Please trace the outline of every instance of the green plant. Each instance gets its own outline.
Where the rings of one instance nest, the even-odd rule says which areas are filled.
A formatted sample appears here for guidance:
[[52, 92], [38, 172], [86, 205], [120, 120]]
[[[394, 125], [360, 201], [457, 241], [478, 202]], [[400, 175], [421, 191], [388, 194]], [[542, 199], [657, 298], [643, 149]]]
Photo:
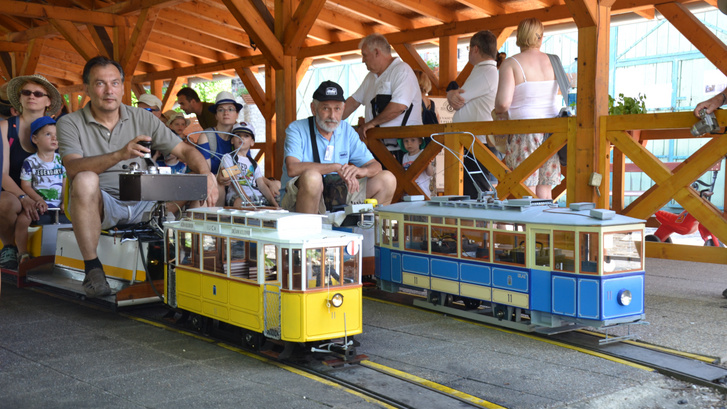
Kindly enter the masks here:
[[615, 99], [609, 95], [609, 115], [641, 114], [646, 112], [645, 102], [646, 96], [639, 93], [636, 98], [630, 97], [626, 97], [623, 93], [619, 94], [617, 99]]

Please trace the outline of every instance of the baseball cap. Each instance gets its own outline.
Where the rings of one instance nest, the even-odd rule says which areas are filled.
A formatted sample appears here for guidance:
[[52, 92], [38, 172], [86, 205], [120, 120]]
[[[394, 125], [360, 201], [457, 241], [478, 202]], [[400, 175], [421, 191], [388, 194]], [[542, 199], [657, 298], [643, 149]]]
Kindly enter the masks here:
[[33, 121], [31, 125], [31, 135], [34, 135], [39, 130], [43, 127], [50, 124], [56, 124], [56, 121], [52, 118], [48, 116], [43, 116]]
[[235, 134], [242, 132], [242, 133], [246, 133], [253, 137], [254, 138], [255, 137], [255, 133], [253, 125], [249, 123], [242, 121], [238, 124], [236, 124], [233, 128], [232, 133]]
[[156, 96], [151, 94], [145, 93], [138, 97], [137, 101], [140, 103], [143, 103], [151, 107], [156, 107], [160, 109], [161, 109], [162, 105], [162, 101], [157, 97]]
[[332, 81], [323, 81], [313, 95], [313, 99], [319, 101], [336, 101], [345, 102], [344, 93], [342, 87], [338, 84]]

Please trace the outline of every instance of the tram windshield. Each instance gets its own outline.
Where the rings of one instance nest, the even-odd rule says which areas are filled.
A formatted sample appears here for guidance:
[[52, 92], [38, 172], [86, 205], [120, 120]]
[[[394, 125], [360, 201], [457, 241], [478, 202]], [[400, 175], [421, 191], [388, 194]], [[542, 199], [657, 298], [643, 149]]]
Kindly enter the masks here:
[[358, 255], [348, 255], [343, 247], [329, 247], [321, 248], [307, 249], [305, 253], [305, 265], [306, 271], [307, 289], [326, 288], [326, 287], [352, 285], [360, 283], [359, 276]]

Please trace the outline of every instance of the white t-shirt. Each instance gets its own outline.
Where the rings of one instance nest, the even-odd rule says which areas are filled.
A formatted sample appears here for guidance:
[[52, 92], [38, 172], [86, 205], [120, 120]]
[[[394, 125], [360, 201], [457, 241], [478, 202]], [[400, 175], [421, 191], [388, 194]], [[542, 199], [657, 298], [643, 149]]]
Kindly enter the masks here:
[[[253, 173], [253, 167], [251, 162], [247, 156], [236, 156], [241, 172], [238, 176], [237, 182], [245, 194], [251, 199], [262, 196], [261, 192], [257, 188], [256, 180], [265, 176], [260, 166], [257, 166]], [[230, 202], [239, 196], [235, 187], [231, 185], [228, 190], [226, 198], [226, 202]]]
[[[427, 175], [425, 170], [417, 177], [416, 182], [425, 194], [429, 197], [431, 197], [430, 184], [431, 176]], [[411, 156], [408, 152], [403, 155], [402, 162], [403, 170], [407, 170], [418, 157], [422, 152], [421, 150], [417, 153]]]
[[66, 172], [61, 162], [61, 158], [59, 154], [55, 152], [53, 161], [47, 163], [39, 157], [36, 153], [26, 158], [21, 168], [20, 177], [21, 180], [30, 181], [34, 190], [45, 200], [49, 207], [54, 208], [60, 207], [60, 201], [63, 190], [63, 179], [66, 178]]
[[[491, 113], [494, 107], [495, 99], [497, 93], [499, 77], [495, 60], [487, 60], [479, 63], [474, 67], [462, 87], [466, 91], [461, 94], [465, 101], [465, 105], [457, 111], [455, 113], [452, 120], [455, 123], [465, 122], [492, 121]], [[486, 143], [484, 136], [478, 135], [478, 139], [483, 143]]]
[[[365, 105], [365, 121], [369, 122], [374, 118], [372, 102], [376, 95], [391, 95], [391, 101], [408, 107], [413, 106], [405, 125], [422, 125], [422, 103], [421, 94], [416, 77], [411, 67], [396, 57], [380, 76], [370, 72], [365, 78], [358, 90], [350, 96], [357, 102]], [[383, 127], [402, 126], [402, 122], [406, 112], [391, 120], [379, 126]], [[390, 151], [400, 150], [396, 139], [385, 139], [384, 142]]]

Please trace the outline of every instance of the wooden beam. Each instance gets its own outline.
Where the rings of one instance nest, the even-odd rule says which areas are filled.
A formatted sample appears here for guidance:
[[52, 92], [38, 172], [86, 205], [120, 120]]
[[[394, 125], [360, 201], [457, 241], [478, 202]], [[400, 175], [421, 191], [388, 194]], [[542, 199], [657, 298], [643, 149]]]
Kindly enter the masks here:
[[497, 46], [498, 50], [501, 48], [516, 29], [515, 25], [510, 27], [506, 27], [499, 29], [491, 30], [495, 35], [497, 39]]
[[675, 3], [657, 4], [656, 9], [710, 61], [724, 74], [727, 75], [727, 45], [721, 40], [685, 7], [681, 4]]
[[24, 43], [19, 43], [8, 41], [0, 41], [0, 52], [25, 52], [30, 44]]
[[[429, 67], [425, 61], [423, 60], [414, 46], [410, 44], [398, 44], [393, 46], [400, 58], [413, 69], [422, 71], [430, 79], [434, 93], [435, 94], [439, 94], [439, 79]], [[455, 64], [456, 66], [456, 59]]]
[[353, 0], [329, 0], [328, 4], [335, 4], [350, 11], [351, 12], [380, 24], [389, 26], [401, 30], [405, 30], [422, 27], [422, 23], [399, 14], [391, 10], [372, 3]]
[[86, 38], [76, 26], [72, 22], [63, 20], [52, 19], [48, 19], [49, 23], [62, 35], [85, 60], [88, 60], [100, 54], [99, 52], [91, 41]]
[[326, 9], [324, 9], [319, 14], [318, 21], [332, 26], [344, 32], [353, 34], [358, 37], [362, 37], [374, 33], [373, 27], [371, 26], [365, 25], [358, 21], [350, 17], [334, 11]]
[[213, 73], [222, 70], [234, 69], [238, 67], [246, 67], [263, 65], [268, 61], [266, 57], [261, 54], [253, 56], [221, 61], [213, 63], [199, 65], [195, 66], [179, 68], [142, 75], [134, 76], [133, 82], [147, 82], [156, 79], [166, 79], [178, 76], [183, 77], [199, 75], [209, 73]]
[[227, 59], [225, 54], [206, 47], [201, 47], [193, 41], [184, 39], [174, 38], [170, 36], [161, 35], [161, 36], [154, 36], [154, 42], [163, 46], [178, 50], [181, 52], [201, 59], [203, 63], [214, 62]]
[[20, 75], [30, 75], [35, 73], [36, 69], [43, 47], [44, 39], [34, 39], [29, 42], [28, 49], [26, 53], [20, 70], [19, 71]]
[[248, 0], [222, 0], [241, 26], [251, 37], [255, 43], [266, 57], [271, 61], [272, 66], [276, 69], [283, 69], [283, 46], [268, 26], [255, 6]]
[[188, 65], [195, 65], [199, 63], [197, 58], [187, 54], [178, 49], [173, 48], [157, 43], [159, 42], [152, 41], [146, 43], [145, 52], [169, 59], [169, 60]]
[[298, 60], [298, 65], [296, 79], [296, 88], [299, 87], [307, 72], [311, 65], [312, 65], [313, 59], [306, 59]]
[[597, 4], [594, 2], [585, 0], [565, 0], [566, 5], [573, 15], [573, 19], [576, 24], [576, 26], [580, 28], [585, 27], [595, 26], [597, 22], [596, 10]]
[[147, 42], [157, 19], [160, 10], [157, 8], [147, 8], [142, 10], [138, 17], [137, 22], [130, 38], [127, 43], [127, 47], [120, 62], [126, 73], [133, 74], [134, 70], [138, 63], [145, 45]]
[[176, 95], [181, 88], [184, 84], [183, 78], [179, 77], [175, 77], [170, 80], [166, 92], [163, 96], [162, 101], [162, 112], [172, 109], [176, 102]]
[[505, 14], [508, 10], [502, 5], [505, 4], [494, 0], [458, 0], [458, 2], [487, 15], [494, 15]]
[[449, 36], [447, 37], [440, 37], [439, 42], [440, 46], [439, 77], [437, 83], [439, 89], [446, 90], [448, 83], [457, 77], [457, 46], [458, 36]]
[[194, 47], [200, 48], [205, 47], [219, 52], [228, 54], [225, 58], [246, 56], [250, 53], [248, 49], [239, 45], [229, 42], [199, 31], [191, 30], [186, 27], [176, 25], [163, 20], [159, 18], [154, 27], [154, 32], [163, 33], [176, 38], [192, 42]]
[[283, 40], [285, 55], [296, 55], [316, 20], [326, 1], [327, 0], [302, 0], [298, 5], [296, 10], [292, 17], [290, 22], [285, 29]]
[[108, 34], [105, 27], [88, 25], [87, 27], [90, 35], [101, 55], [108, 57], [113, 57], [113, 43]]
[[441, 22], [449, 23], [457, 20], [455, 12], [450, 8], [444, 6], [431, 0], [397, 0], [396, 3], [414, 12], [431, 18]]
[[259, 82], [252, 71], [249, 67], [237, 67], [235, 70], [243, 83], [249, 94], [261, 112], [264, 118], [269, 119], [272, 115], [273, 104], [268, 104], [265, 91], [262, 88]]
[[53, 19], [89, 24], [105, 26], [114, 26], [124, 24], [125, 17], [111, 13], [86, 10], [75, 8], [60, 7], [12, 0], [4, 0], [2, 8], [3, 14], [33, 18], [46, 19], [52, 16]]
[[[218, 9], [213, 21], [213, 19], [197, 14], [191, 14], [180, 11], [178, 6], [177, 9], [165, 9], [163, 13], [159, 16], [159, 19], [184, 27], [189, 30], [194, 30], [240, 46], [249, 47], [250, 43], [249, 36], [240, 28], [238, 22], [228, 13], [222, 12]], [[192, 7], [192, 2], [186, 4]], [[201, 3], [195, 3], [198, 7]]]

